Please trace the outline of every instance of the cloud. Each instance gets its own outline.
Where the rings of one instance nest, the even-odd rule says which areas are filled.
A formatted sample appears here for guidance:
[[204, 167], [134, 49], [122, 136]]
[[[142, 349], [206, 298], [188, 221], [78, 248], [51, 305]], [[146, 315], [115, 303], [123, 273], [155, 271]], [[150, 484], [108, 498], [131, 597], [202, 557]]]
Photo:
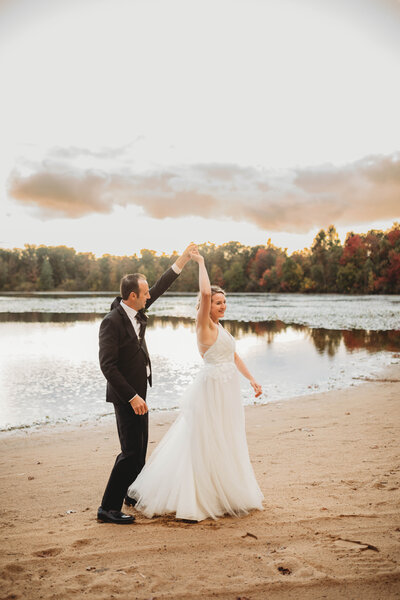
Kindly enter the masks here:
[[51, 149], [51, 158], [70, 159], [76, 159], [85, 156], [96, 158], [107, 158], [105, 159], [113, 158], [111, 159], [117, 158], [126, 153], [127, 147], [113, 148], [103, 148], [97, 151], [95, 151], [88, 149], [74, 146], [66, 147], [67, 148], [57, 146]]
[[88, 171], [82, 173], [49, 168], [40, 170], [26, 177], [21, 177], [17, 171], [11, 172], [9, 189], [11, 196], [23, 204], [36, 208], [39, 216], [50, 218], [62, 216], [67, 217], [80, 217], [92, 213], [106, 213], [112, 211], [112, 201], [108, 199], [109, 178], [105, 174]]
[[370, 156], [346, 166], [327, 165], [278, 172], [230, 164], [203, 164], [170, 168], [138, 173], [127, 170], [107, 173], [102, 169], [79, 169], [59, 160], [63, 153], [57, 148], [53, 156], [34, 166], [33, 172], [22, 174], [17, 168], [10, 174], [9, 193], [18, 202], [34, 208], [39, 216], [45, 218], [59, 217], [76, 218], [95, 213], [110, 213], [115, 206], [138, 205], [149, 216], [158, 219], [169, 217], [200, 216], [208, 218], [227, 218], [252, 223], [266, 230], [302, 233], [330, 224], [343, 225], [397, 218], [400, 214], [400, 154], [385, 156]]

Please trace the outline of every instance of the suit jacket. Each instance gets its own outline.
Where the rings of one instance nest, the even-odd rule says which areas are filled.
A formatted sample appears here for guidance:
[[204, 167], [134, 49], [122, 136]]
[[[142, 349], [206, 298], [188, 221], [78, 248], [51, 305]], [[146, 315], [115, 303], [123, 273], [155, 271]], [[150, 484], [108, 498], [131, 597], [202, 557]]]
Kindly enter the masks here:
[[[147, 382], [147, 374], [146, 365], [150, 364], [150, 373], [149, 382], [151, 386], [151, 365], [144, 336], [139, 340], [126, 312], [120, 305], [122, 298], [118, 296], [111, 305], [111, 312], [106, 315], [101, 323], [99, 335], [99, 359], [101, 369], [107, 380], [106, 401], [120, 404], [126, 404], [138, 393], [142, 398], [146, 398]], [[151, 298], [147, 300], [145, 310], [166, 291], [179, 275], [170, 267], [149, 290]], [[142, 320], [146, 322], [147, 318], [143, 311], [139, 311]]]

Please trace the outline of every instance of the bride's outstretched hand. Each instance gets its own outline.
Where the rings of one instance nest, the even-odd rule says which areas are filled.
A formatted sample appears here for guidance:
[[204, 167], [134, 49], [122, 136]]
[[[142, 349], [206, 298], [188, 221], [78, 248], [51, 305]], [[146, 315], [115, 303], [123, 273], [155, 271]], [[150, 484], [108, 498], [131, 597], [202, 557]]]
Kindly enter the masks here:
[[200, 263], [204, 261], [204, 260], [203, 256], [200, 255], [197, 247], [191, 251], [190, 255], [191, 259], [198, 263]]
[[255, 380], [251, 380], [250, 382], [254, 390], [256, 399], [257, 398], [262, 394], [262, 388]]

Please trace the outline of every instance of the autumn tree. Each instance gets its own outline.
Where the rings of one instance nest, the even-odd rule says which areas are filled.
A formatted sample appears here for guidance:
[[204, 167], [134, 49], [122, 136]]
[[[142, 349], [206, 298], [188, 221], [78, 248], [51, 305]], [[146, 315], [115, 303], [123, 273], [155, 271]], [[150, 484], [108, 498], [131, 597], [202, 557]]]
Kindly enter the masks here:
[[[204, 257], [211, 281], [231, 292], [244, 292], [369, 293], [400, 293], [400, 225], [396, 223], [387, 231], [370, 230], [365, 234], [348, 233], [343, 248], [333, 225], [319, 231], [314, 240], [312, 246], [288, 255], [287, 250], [274, 246], [269, 239], [266, 245], [246, 246], [237, 241], [228, 242], [219, 246], [209, 243], [200, 245], [199, 250]], [[77, 253], [75, 249], [64, 246], [27, 245], [22, 249], [5, 250], [0, 248], [0, 291], [62, 290], [75, 291], [117, 291], [121, 277], [128, 273], [143, 272], [151, 284], [177, 259], [178, 253], [157, 255], [153, 250], [143, 249], [139, 256], [115, 256], [106, 254], [99, 258], [91, 253]], [[171, 292], [195, 292], [198, 288], [198, 269], [196, 264], [189, 262], [171, 288]]]

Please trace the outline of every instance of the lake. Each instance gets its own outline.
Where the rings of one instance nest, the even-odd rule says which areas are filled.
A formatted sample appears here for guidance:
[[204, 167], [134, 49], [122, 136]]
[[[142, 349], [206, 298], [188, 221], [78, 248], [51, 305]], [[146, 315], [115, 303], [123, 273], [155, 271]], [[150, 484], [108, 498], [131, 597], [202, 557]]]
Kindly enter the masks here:
[[[358, 384], [365, 378], [379, 374], [385, 366], [399, 360], [400, 346], [400, 296], [365, 296], [262, 294], [234, 294], [228, 296], [228, 306], [224, 325], [237, 340], [237, 350], [265, 391], [256, 402], [263, 403], [277, 401], [314, 392], [325, 391]], [[112, 405], [105, 403], [105, 381], [98, 365], [98, 333], [100, 322], [115, 295], [110, 293], [82, 294], [5, 294], [0, 296], [0, 431], [59, 422], [79, 422], [101, 418], [112, 412]], [[150, 309], [146, 339], [152, 358], [154, 384], [147, 397], [151, 410], [179, 409], [182, 394], [201, 366], [201, 359], [197, 351], [194, 326], [195, 294], [163, 295]], [[242, 391], [245, 404], [254, 403], [252, 391], [247, 381], [242, 377]]]

